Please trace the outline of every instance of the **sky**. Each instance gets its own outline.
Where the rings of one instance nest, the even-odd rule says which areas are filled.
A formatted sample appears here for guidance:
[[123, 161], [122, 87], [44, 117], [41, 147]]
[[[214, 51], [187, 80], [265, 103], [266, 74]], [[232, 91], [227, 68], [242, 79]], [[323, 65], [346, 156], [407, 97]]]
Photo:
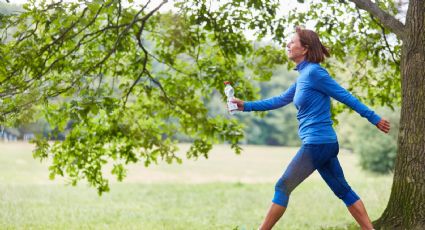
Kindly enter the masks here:
[[[301, 9], [307, 9], [307, 4], [303, 4], [297, 3], [297, 1], [290, 0], [286, 2], [284, 3], [286, 4], [281, 4], [281, 6], [279, 12], [283, 14], [286, 11], [295, 7], [296, 6], [300, 8]], [[166, 11], [173, 8], [172, 5], [173, 5], [173, 1], [171, 0], [169, 0], [169, 2], [165, 4], [162, 8], [162, 10]], [[17, 4], [23, 4], [29, 1], [27, 0], [10, 0], [10, 3]], [[74, 0], [65, 0], [65, 2], [72, 2], [76, 0]], [[5, 2], [5, 0], [0, 0], [0, 1]], [[54, 1], [57, 2], [57, 0]]]
[[[296, 7], [299, 9], [297, 10], [306, 11], [308, 8], [308, 4], [301, 4], [296, 1], [290, 0], [284, 3], [286, 4], [281, 4], [280, 8], [277, 12], [277, 17], [281, 17], [285, 15], [290, 10]], [[169, 0], [167, 3], [162, 6], [160, 10], [161, 12], [165, 12], [173, 9], [173, 0]], [[245, 31], [244, 33], [246, 37], [250, 40], [255, 40], [254, 35], [252, 31]], [[28, 0], [10, 0], [9, 3], [14, 4], [23, 4], [28, 2]], [[151, 1], [152, 7], [153, 8], [158, 5], [161, 1]], [[308, 28], [313, 27], [314, 23], [310, 23], [312, 24], [303, 25], [307, 28]], [[223, 2], [230, 1], [228, 0], [212, 0], [213, 3], [218, 1]], [[64, 2], [74, 2], [77, 0], [64, 0]], [[267, 37], [262, 40], [271, 40], [271, 36], [270, 38]], [[146, 2], [146, 0], [142, 1], [133, 1], [138, 3], [142, 2]], [[7, 2], [4, 0], [0, 0], [0, 2]], [[58, 2], [60, 0], [54, 0], [54, 2]]]
[[[294, 0], [280, 1], [283, 2], [277, 12], [277, 17], [284, 17], [291, 9], [297, 8], [297, 12], [307, 11], [309, 7], [308, 3], [302, 4]], [[402, 5], [402, 9], [400, 14], [395, 17], [404, 23], [405, 18], [405, 14], [407, 10], [407, 6], [408, 0], [399, 0], [399, 2], [405, 3]], [[161, 7], [160, 11], [165, 12], [173, 9], [173, 0], [169, 0], [168, 2]], [[312, 21], [305, 24], [305, 28], [314, 30], [314, 26], [317, 21]], [[9, 2], [13, 4], [23, 4], [29, 1], [27, 0], [10, 0]], [[246, 37], [251, 40], [253, 39], [253, 33], [250, 31], [245, 31]], [[151, 1], [152, 8], [156, 7], [160, 2], [159, 0]], [[232, 1], [230, 0], [210, 0], [214, 3], [219, 1], [221, 2]], [[138, 1], [137, 0], [133, 2], [141, 3], [142, 2], [146, 2], [148, 0]], [[62, 0], [68, 2], [73, 2], [77, 0]], [[5, 2], [5, 0], [0, 0], [0, 2]], [[271, 38], [266, 38], [263, 40], [268, 40]], [[54, 0], [55, 3], [60, 0]], [[53, 0], [46, 0], [51, 1]], [[122, 4], [126, 5], [125, 3]], [[125, 2], [127, 1], [122, 1]]]
[[[27, 0], [11, 0], [8, 2], [15, 4], [22, 4], [27, 2]], [[3, 2], [7, 2], [5, 0], [1, 0]]]
[[[296, 6], [301, 10], [306, 10], [308, 6], [308, 4], [301, 4], [296, 1], [292, 0], [287, 0], [284, 5], [282, 3], [279, 11], [282, 15], [290, 9], [294, 8]], [[398, 0], [398, 2], [402, 3], [402, 12], [404, 12], [400, 15], [397, 15], [397, 18], [402, 21], [403, 21], [405, 16], [405, 12], [407, 11], [407, 6], [408, 0]], [[173, 0], [169, 0], [169, 2], [168, 3], [164, 5], [163, 10], [166, 11], [172, 8], [173, 3]], [[10, 3], [18, 4], [22, 4], [28, 2], [28, 0], [10, 0]], [[67, 1], [76, 1], [74, 0], [64, 0]], [[0, 1], [5, 2], [5, 0], [0, 0]]]

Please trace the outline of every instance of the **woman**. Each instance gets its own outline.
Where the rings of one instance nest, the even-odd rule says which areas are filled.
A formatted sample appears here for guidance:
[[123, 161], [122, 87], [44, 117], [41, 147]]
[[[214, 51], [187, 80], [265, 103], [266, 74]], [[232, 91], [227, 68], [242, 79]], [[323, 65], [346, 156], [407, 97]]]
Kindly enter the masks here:
[[314, 31], [296, 28], [296, 32], [287, 46], [288, 57], [297, 64], [296, 69], [300, 74], [295, 83], [279, 96], [263, 100], [245, 102], [236, 98], [232, 101], [237, 104], [240, 111], [263, 111], [276, 109], [293, 102], [298, 111], [297, 118], [299, 122], [299, 135], [302, 141], [302, 146], [290, 163], [282, 176], [276, 184], [274, 197], [270, 208], [262, 224], [259, 229], [271, 229], [284, 213], [287, 207], [290, 193], [316, 169], [335, 194], [339, 198], [345, 203], [349, 211], [358, 223], [362, 229], [373, 229], [372, 225], [364, 206], [358, 195], [353, 191], [344, 178], [343, 172], [337, 157], [339, 150], [337, 137], [332, 125], [330, 106], [331, 106], [330, 97], [335, 99], [345, 104], [367, 119], [381, 131], [388, 133], [390, 129], [389, 121], [381, 118], [333, 80], [328, 73], [319, 63], [329, 56], [329, 52], [322, 44], [318, 36]]

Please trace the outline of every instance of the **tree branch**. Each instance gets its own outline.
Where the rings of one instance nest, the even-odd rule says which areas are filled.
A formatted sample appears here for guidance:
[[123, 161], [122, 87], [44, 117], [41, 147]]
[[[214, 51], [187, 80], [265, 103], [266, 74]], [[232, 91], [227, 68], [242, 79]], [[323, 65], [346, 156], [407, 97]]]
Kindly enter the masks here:
[[[74, 21], [71, 25], [63, 30], [63, 33], [62, 31], [52, 36], [53, 37], [55, 37], [57, 35], [59, 36], [56, 38], [50, 43], [46, 45], [40, 49], [39, 54], [40, 55], [46, 51], [47, 51], [54, 45], [60, 41], [64, 39], [68, 32], [72, 30], [85, 16], [85, 15], [89, 8], [87, 7], [85, 8], [84, 8], [81, 14], [78, 18], [78, 19]], [[103, 5], [102, 6], [103, 8]]]
[[[134, 87], [140, 79], [143, 73], [145, 73], [152, 82], [153, 82], [159, 87], [167, 101], [171, 104], [172, 104], [172, 102], [167, 95], [167, 94], [160, 82], [153, 77], [147, 69], [147, 63], [149, 54], [145, 47], [143, 46], [141, 38], [145, 27], [146, 21], [157, 11], [166, 3], [169, 1], [167, 0], [163, 0], [159, 5], [141, 19], [142, 23], [137, 33], [136, 37], [138, 42], [138, 46], [143, 50], [144, 56], [143, 67], [142, 72], [134, 82], [127, 93], [125, 100], [124, 107], [129, 95]], [[147, 5], [151, 1], [148, 1]]]
[[388, 42], [385, 32], [385, 28], [382, 24], [375, 20], [375, 19], [372, 14], [371, 16], [372, 20], [376, 23], [378, 24], [381, 29], [382, 34], [384, 39], [387, 50], [390, 54], [392, 58], [393, 61], [398, 65], [400, 65], [400, 62], [396, 60], [394, 52], [392, 51]]
[[142, 10], [139, 10], [133, 18], [133, 19], [118, 36], [113, 46], [107, 53], [103, 58], [101, 61], [87, 69], [83, 74], [82, 76], [84, 76], [89, 73], [94, 69], [98, 68], [98, 67], [106, 62], [112, 54], [114, 54], [117, 48], [117, 47], [123, 36], [125, 36], [131, 28], [138, 20], [137, 20], [139, 16], [143, 11], [145, 9], [140, 9]]
[[129, 97], [133, 89], [139, 81], [145, 72], [145, 69], [143, 69], [140, 73], [137, 78], [132, 84], [126, 94], [124, 98], [123, 106], [121, 107], [125, 108]]
[[378, 6], [376, 4], [369, 0], [348, 0], [354, 3], [357, 7], [366, 11], [378, 18], [382, 23], [383, 25], [389, 29], [398, 36], [402, 40], [404, 40], [405, 34], [405, 28], [404, 24], [388, 13], [383, 10]]

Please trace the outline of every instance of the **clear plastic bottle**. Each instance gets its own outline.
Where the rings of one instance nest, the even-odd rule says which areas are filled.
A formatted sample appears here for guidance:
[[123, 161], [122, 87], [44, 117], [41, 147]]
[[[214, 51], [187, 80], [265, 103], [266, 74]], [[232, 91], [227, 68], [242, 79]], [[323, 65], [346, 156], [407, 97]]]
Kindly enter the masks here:
[[226, 85], [224, 90], [225, 94], [227, 97], [227, 104], [229, 112], [232, 116], [234, 114], [238, 111], [238, 107], [236, 103], [231, 102], [231, 98], [232, 100], [234, 97], [234, 90], [229, 81], [225, 81], [224, 84]]

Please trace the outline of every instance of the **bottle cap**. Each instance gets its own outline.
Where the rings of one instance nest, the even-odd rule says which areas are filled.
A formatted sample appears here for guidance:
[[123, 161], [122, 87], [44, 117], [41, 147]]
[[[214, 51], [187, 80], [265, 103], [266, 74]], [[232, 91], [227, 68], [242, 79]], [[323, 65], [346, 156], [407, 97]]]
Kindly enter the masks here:
[[224, 83], [225, 85], [230, 84], [232, 83], [229, 81], [225, 81]]

